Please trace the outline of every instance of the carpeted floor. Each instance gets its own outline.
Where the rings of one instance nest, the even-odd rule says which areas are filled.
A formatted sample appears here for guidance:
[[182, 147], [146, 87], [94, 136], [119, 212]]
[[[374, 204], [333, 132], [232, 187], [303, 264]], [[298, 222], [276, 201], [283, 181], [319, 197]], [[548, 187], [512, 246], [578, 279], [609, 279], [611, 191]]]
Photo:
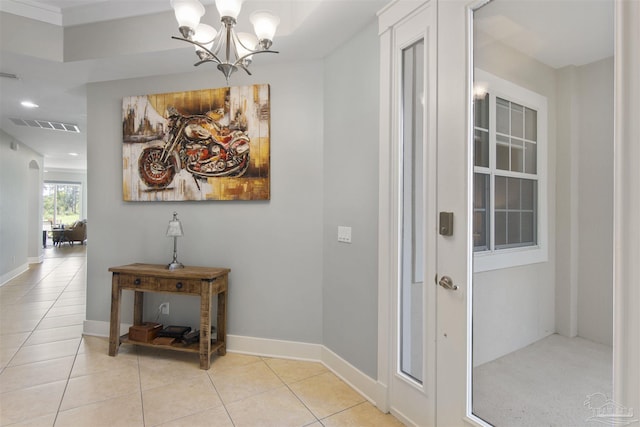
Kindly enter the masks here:
[[495, 426], [520, 427], [560, 426], [565, 427], [596, 425], [593, 421], [588, 421], [594, 411], [585, 403], [593, 393], [601, 393], [610, 399], [612, 394], [612, 348], [580, 338], [568, 338], [554, 334], [513, 353], [474, 368], [473, 377], [473, 413]]

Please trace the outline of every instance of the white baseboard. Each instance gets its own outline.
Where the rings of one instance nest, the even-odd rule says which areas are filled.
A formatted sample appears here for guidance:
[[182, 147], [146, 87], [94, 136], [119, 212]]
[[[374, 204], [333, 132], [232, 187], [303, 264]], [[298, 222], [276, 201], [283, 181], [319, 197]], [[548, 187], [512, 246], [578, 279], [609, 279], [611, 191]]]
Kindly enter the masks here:
[[28, 270], [29, 264], [25, 263], [14, 269], [0, 276], [0, 286], [4, 285], [6, 283], [12, 279], [25, 272]]
[[40, 254], [39, 256], [35, 257], [29, 257], [28, 259], [28, 263], [31, 264], [40, 264], [43, 262], [44, 258], [44, 254]]
[[[110, 326], [109, 322], [89, 320], [84, 320], [83, 325], [83, 335], [102, 337], [108, 338], [110, 331]], [[120, 329], [122, 331], [128, 331], [129, 327], [133, 325], [130, 324], [121, 324]]]
[[[312, 361], [321, 363], [362, 395], [374, 405], [384, 409], [386, 400], [386, 386], [371, 378], [329, 349], [321, 344], [305, 343], [290, 341], [231, 335], [227, 335], [227, 348], [228, 352], [247, 354], [266, 357], [273, 357], [298, 360]], [[89, 320], [84, 320], [83, 334], [92, 336], [109, 337], [109, 322]], [[121, 324], [121, 330], [127, 331], [130, 324]]]

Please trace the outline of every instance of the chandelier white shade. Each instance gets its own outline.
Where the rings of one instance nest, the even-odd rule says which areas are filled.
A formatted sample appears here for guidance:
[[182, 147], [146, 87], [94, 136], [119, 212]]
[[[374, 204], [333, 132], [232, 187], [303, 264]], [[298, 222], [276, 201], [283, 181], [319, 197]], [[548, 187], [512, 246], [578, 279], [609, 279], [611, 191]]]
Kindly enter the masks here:
[[216, 0], [215, 3], [218, 11], [221, 17], [230, 17], [236, 20], [240, 12], [243, 0]]
[[184, 37], [191, 37], [199, 23], [201, 17], [204, 15], [205, 11], [204, 7], [196, 0], [171, 0], [171, 5], [174, 10], [175, 16], [179, 26], [179, 28]]
[[256, 11], [250, 15], [250, 21], [254, 27], [255, 34], [262, 45], [263, 42], [270, 44], [266, 48], [270, 47], [272, 41], [276, 30], [280, 22], [279, 18], [268, 11]]
[[216, 63], [218, 68], [225, 76], [227, 83], [231, 74], [240, 68], [251, 75], [248, 67], [251, 63], [253, 55], [260, 53], [279, 53], [270, 49], [280, 19], [269, 11], [257, 11], [251, 14], [250, 20], [254, 27], [255, 35], [247, 33], [236, 33], [234, 29], [240, 12], [243, 0], [216, 0], [215, 4], [220, 16], [221, 28], [217, 30], [211, 26], [199, 22], [206, 10], [198, 0], [171, 0], [171, 5], [174, 9], [179, 30], [182, 36], [172, 38], [193, 44], [197, 55], [200, 60], [194, 64], [197, 66], [206, 62]]

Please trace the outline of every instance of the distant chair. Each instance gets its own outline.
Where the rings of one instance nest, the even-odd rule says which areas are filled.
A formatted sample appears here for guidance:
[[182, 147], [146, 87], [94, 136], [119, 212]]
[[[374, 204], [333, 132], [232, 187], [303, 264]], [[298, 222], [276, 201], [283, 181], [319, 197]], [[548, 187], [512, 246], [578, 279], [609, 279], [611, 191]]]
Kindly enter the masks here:
[[79, 242], [84, 245], [84, 242], [87, 238], [87, 220], [80, 220], [82, 221], [77, 221], [68, 228], [64, 229], [64, 241], [69, 242], [72, 246], [74, 242]]

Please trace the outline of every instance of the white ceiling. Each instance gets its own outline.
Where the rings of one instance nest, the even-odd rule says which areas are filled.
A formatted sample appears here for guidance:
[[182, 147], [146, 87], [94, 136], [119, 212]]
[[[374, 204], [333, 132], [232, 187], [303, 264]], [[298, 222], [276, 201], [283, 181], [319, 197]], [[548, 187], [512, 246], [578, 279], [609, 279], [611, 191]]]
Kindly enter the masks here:
[[[2, 40], [0, 54], [0, 72], [19, 75], [19, 80], [0, 78], [1, 127], [7, 134], [45, 155], [45, 169], [86, 169], [86, 105], [85, 88], [87, 83], [156, 75], [162, 75], [195, 71], [212, 73], [212, 85], [225, 85], [223, 76], [208, 63], [194, 70], [196, 59], [192, 46], [170, 39], [171, 35], [179, 36], [169, 0], [0, 0], [1, 11], [60, 26], [81, 34], [99, 26], [102, 35], [117, 31], [119, 19], [137, 17], [136, 28], [144, 28], [146, 19], [165, 20], [170, 23], [160, 37], [162, 46], [145, 51], [145, 42], [137, 39], [131, 41], [136, 54], [126, 54], [132, 46], [111, 47], [112, 51], [85, 52], [73, 60], [63, 62], [12, 52]], [[281, 22], [272, 48], [280, 51], [280, 55], [265, 55], [253, 59], [255, 64], [293, 61], [297, 58], [316, 59], [324, 57], [375, 19], [376, 14], [389, 0], [245, 0], [239, 19], [238, 30], [250, 32], [247, 16], [255, 9], [270, 9], [280, 16]], [[9, 118], [36, 119], [78, 124], [81, 130], [80, 134], [16, 126]], [[213, 0], [203, 0], [208, 11], [202, 21], [215, 25], [217, 18]], [[40, 108], [28, 110], [20, 106], [20, 101], [28, 99], [38, 104]], [[84, 45], [99, 43], [88, 36], [86, 40], [75, 41]], [[79, 153], [75, 158], [67, 153]], [[5, 19], [11, 19], [11, 15], [5, 15]], [[97, 23], [107, 21], [100, 27]]]
[[[19, 80], [0, 78], [1, 107], [0, 126], [14, 138], [45, 155], [45, 169], [86, 169], [86, 107], [85, 88], [87, 83], [194, 71], [193, 65], [195, 57], [192, 48], [170, 39], [171, 35], [178, 35], [172, 16], [169, 0], [0, 0], [1, 11], [66, 28], [77, 35], [88, 34], [87, 40], [80, 40], [81, 47], [87, 50], [72, 61], [57, 61], [46, 58], [46, 52], [30, 56], [14, 52], [2, 41], [0, 55], [0, 72], [18, 74]], [[490, 37], [502, 40], [552, 66], [559, 67], [572, 63], [578, 65], [609, 56], [613, 53], [613, 0], [496, 0], [495, 5], [481, 9], [485, 25], [480, 29]], [[239, 30], [253, 9], [273, 9], [282, 19], [273, 47], [282, 53], [254, 59], [255, 64], [281, 61], [285, 63], [299, 58], [310, 59], [322, 58], [342, 44], [371, 21], [388, 0], [246, 0], [239, 18]], [[91, 39], [92, 31], [100, 29], [102, 37], [109, 37], [109, 31], [121, 31], [119, 24], [129, 18], [142, 28], [147, 19], [167, 20], [166, 38], [164, 28], [159, 28], [160, 48], [136, 39], [135, 54], [125, 54], [125, 46], [109, 51], [97, 49], [93, 52], [86, 47], [101, 41]], [[78, 124], [82, 131], [78, 134], [16, 126], [10, 121], [12, 117], [27, 119], [39, 119]], [[207, 11], [203, 21], [213, 24], [216, 19], [214, 0], [204, 0]], [[41, 105], [38, 109], [26, 110], [18, 103], [27, 98]], [[530, 8], [542, 4], [549, 7], [541, 14]], [[221, 75], [213, 84], [225, 85]], [[359, 72], [356, 63], [351, 72]], [[79, 153], [76, 157], [69, 156], [70, 152]], [[212, 73], [219, 73], [210, 67]]]

